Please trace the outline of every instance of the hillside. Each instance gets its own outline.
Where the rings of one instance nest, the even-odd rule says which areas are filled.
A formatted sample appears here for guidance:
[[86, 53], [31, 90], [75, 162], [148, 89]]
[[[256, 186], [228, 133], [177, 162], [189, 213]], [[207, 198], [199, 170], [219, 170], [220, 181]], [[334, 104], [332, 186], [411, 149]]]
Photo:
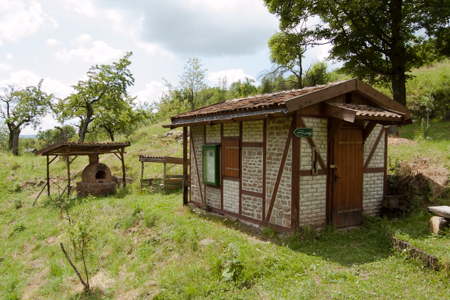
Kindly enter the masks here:
[[[3, 167], [0, 171], [0, 180], [3, 192], [0, 198], [0, 230], [4, 242], [0, 246], [0, 298], [5, 299], [242, 299], [306, 299], [353, 298], [357, 299], [378, 298], [446, 298], [450, 290], [447, 271], [432, 271], [391, 248], [388, 231], [424, 247], [433, 243], [441, 246], [433, 253], [443, 259], [447, 258], [448, 240], [445, 236], [436, 240], [428, 231], [429, 214], [423, 210], [391, 222], [385, 219], [365, 219], [363, 227], [343, 233], [328, 227], [319, 232], [306, 228], [291, 236], [280, 235], [268, 228], [259, 230], [232, 220], [187, 207], [182, 207], [181, 192], [166, 193], [159, 190], [139, 190], [137, 180], [129, 188], [109, 197], [102, 197], [74, 206], [74, 199], [70, 204], [71, 213], [79, 207], [90, 207], [92, 215], [93, 241], [87, 263], [94, 291], [91, 295], [84, 294], [77, 276], [64, 257], [59, 244], [63, 242], [66, 248], [71, 248], [62, 229], [67, 222], [66, 213], [58, 208], [58, 203], [42, 196], [35, 207], [31, 205], [42, 186], [45, 176], [45, 158], [27, 154], [17, 157], [0, 152]], [[131, 143], [126, 156], [127, 176], [139, 179], [140, 171], [139, 154], [181, 156], [181, 140], [162, 136], [167, 130], [156, 124], [138, 129], [129, 139]], [[52, 177], [64, 178], [66, 162], [57, 160], [51, 165]], [[100, 160], [111, 166], [113, 173], [120, 174], [119, 160], [110, 154]], [[71, 167], [74, 180], [87, 163], [86, 158], [78, 158]], [[148, 164], [146, 176], [161, 174], [162, 166]], [[396, 160], [403, 157], [395, 146], [390, 148]], [[433, 147], [446, 160], [445, 148]], [[81, 259], [76, 259], [75, 264], [81, 269]], [[410, 135], [406, 126], [403, 134]], [[434, 251], [429, 245], [427, 251]]]

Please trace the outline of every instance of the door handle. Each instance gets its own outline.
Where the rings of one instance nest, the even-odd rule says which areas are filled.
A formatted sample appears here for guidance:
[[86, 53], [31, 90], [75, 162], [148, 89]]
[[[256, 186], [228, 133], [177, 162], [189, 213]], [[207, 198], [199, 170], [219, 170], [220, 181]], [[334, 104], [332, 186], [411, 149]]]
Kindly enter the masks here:
[[335, 175], [334, 176], [334, 182], [338, 181], [336, 180], [340, 178], [339, 176]]

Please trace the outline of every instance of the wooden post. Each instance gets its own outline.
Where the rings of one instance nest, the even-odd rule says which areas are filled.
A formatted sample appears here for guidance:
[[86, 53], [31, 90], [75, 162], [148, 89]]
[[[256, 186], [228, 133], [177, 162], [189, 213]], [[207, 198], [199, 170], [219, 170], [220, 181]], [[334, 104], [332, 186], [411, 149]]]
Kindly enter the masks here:
[[[300, 152], [301, 150], [300, 139], [294, 135], [292, 137], [292, 167], [291, 198], [291, 229], [294, 230], [298, 228], [299, 224], [299, 214], [300, 188], [299, 190], [300, 180], [299, 174], [300, 168]], [[300, 116], [296, 114], [293, 118], [295, 123], [296, 123], [296, 127], [299, 127], [299, 123]]]
[[49, 167], [50, 164], [49, 159], [49, 155], [47, 155], [47, 186], [48, 196], [50, 196], [50, 176], [49, 178], [50, 174]]
[[187, 205], [188, 203], [188, 185], [187, 158], [187, 127], [183, 127], [183, 205]]
[[124, 149], [122, 148], [120, 153], [122, 165], [123, 179], [123, 187], [126, 187], [126, 175], [124, 159]]
[[164, 167], [163, 182], [164, 188], [166, 188], [166, 163], [164, 160]]
[[140, 185], [142, 189], [143, 180], [144, 170], [144, 162], [141, 162], [141, 181]]
[[70, 156], [66, 156], [67, 163], [67, 167], [68, 181], [68, 193], [67, 191], [68, 197], [70, 197], [71, 189], [71, 185], [70, 187], [71, 182], [70, 175]]

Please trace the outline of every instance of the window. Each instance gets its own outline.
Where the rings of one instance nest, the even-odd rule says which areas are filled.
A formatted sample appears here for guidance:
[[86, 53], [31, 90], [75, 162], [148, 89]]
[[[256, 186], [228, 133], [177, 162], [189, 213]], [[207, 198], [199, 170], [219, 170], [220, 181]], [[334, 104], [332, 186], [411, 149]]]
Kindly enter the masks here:
[[219, 152], [220, 146], [218, 145], [203, 145], [202, 150], [202, 160], [203, 170], [202, 175], [203, 183], [209, 185], [220, 186], [220, 156], [219, 158], [220, 150]]

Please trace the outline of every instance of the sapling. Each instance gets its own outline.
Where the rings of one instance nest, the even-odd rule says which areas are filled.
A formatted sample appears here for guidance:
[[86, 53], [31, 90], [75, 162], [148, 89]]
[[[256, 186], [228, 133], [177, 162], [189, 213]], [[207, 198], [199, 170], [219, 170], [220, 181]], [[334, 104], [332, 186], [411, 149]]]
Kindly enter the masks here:
[[69, 256], [62, 242], [60, 244], [61, 248], [66, 258], [76, 273], [84, 287], [84, 291], [90, 291], [89, 274], [86, 262], [88, 253], [92, 250], [92, 243], [94, 239], [95, 224], [92, 221], [92, 206], [91, 201], [94, 197], [90, 196], [74, 207], [70, 213], [70, 216], [67, 220], [64, 227], [64, 231], [66, 239], [71, 245], [76, 260], [81, 260], [84, 271], [84, 275], [81, 274]]

